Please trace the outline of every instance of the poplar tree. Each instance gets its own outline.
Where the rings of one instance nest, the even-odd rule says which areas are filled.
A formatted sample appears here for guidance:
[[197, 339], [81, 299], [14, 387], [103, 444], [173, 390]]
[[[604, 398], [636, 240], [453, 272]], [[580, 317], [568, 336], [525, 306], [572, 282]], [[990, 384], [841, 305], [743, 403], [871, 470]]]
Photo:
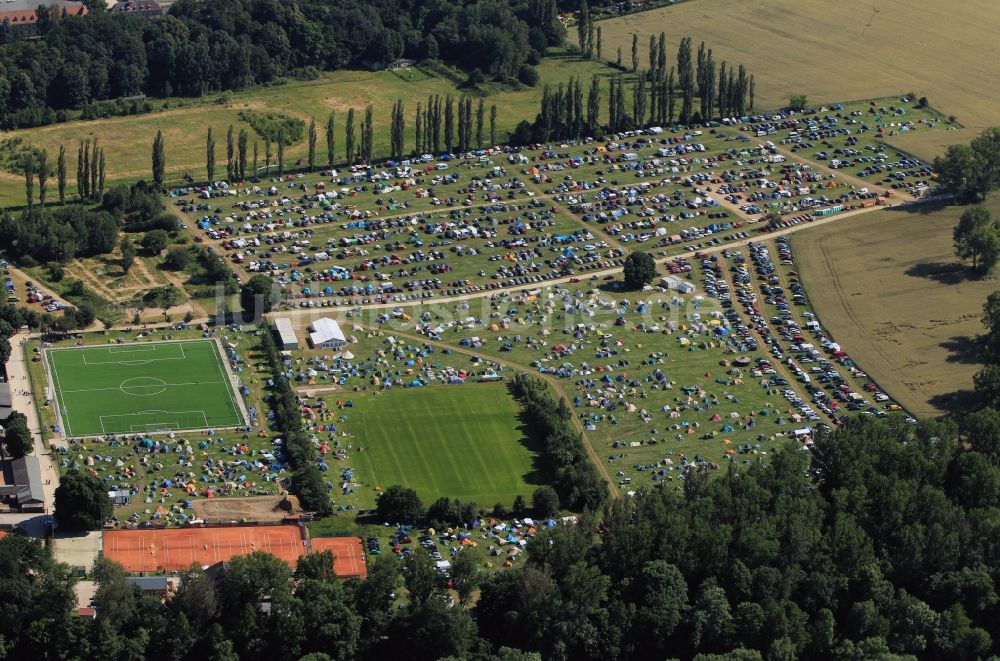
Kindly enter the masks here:
[[37, 165], [38, 174], [39, 202], [41, 206], [45, 205], [47, 197], [47, 184], [49, 173], [48, 155], [46, 150], [43, 149], [39, 155]]
[[245, 129], [241, 129], [238, 136], [237, 143], [237, 163], [238, 177], [241, 182], [246, 181], [247, 154], [248, 148], [248, 134]]
[[354, 164], [355, 130], [354, 126], [355, 120], [355, 112], [353, 108], [349, 108], [347, 116], [345, 130], [345, 147], [346, 161], [349, 166]]
[[213, 134], [213, 130], [210, 126], [207, 131], [206, 144], [206, 163], [207, 179], [210, 184], [214, 182], [215, 166], [215, 142]]
[[25, 179], [25, 188], [28, 210], [32, 208], [34, 201], [34, 154], [30, 151], [26, 151], [23, 157], [23, 171]]
[[78, 196], [82, 200], [84, 196], [84, 181], [83, 172], [84, 150], [84, 144], [82, 139], [79, 144], [76, 174], [76, 181]]
[[476, 112], [476, 130], [475, 135], [476, 145], [478, 148], [482, 148], [484, 140], [484, 133], [485, 109], [484, 100], [480, 97]]
[[373, 158], [373, 106], [369, 104], [366, 108], [364, 121], [362, 126], [361, 145], [361, 156], [364, 164], [371, 165]]
[[316, 147], [318, 136], [316, 121], [314, 117], [311, 117], [308, 132], [308, 141], [307, 162], [308, 170], [313, 173], [314, 169], [316, 156]]
[[284, 156], [285, 137], [283, 131], [279, 131], [277, 137], [277, 151], [276, 155], [277, 159], [277, 173], [279, 178], [283, 177]]
[[100, 153], [100, 160], [98, 174], [98, 183], [99, 199], [102, 197], [105, 189], [106, 164], [105, 157], [105, 152], [104, 148], [101, 148]]
[[391, 116], [390, 133], [390, 149], [392, 157], [396, 159], [402, 159], [404, 148], [404, 132], [405, 128], [404, 109], [404, 105], [402, 100], [398, 98], [393, 107]]
[[235, 168], [234, 155], [235, 151], [234, 147], [233, 126], [229, 125], [227, 133], [227, 181], [231, 182], [235, 180]]
[[592, 138], [598, 126], [598, 120], [600, 105], [600, 83], [596, 73], [592, 78], [587, 100], [587, 122], [588, 132]]
[[88, 138], [83, 145], [82, 159], [81, 178], [83, 183], [81, 199], [89, 199], [90, 195], [90, 176], [89, 178], [90, 168], [89, 164], [90, 156], [90, 141]]
[[444, 140], [446, 151], [451, 153], [453, 149], [454, 144], [454, 101], [451, 95], [447, 95], [445, 106], [444, 129]]
[[415, 131], [415, 141], [413, 153], [417, 155], [421, 154], [423, 150], [423, 128], [424, 121], [423, 116], [422, 103], [418, 101], [417, 105], [414, 123]]
[[92, 144], [92, 149], [90, 163], [90, 181], [88, 185], [90, 192], [91, 199], [96, 201], [100, 199], [100, 193], [98, 189], [98, 181], [99, 159], [98, 142], [96, 137]]
[[334, 113], [332, 110], [327, 119], [325, 140], [326, 138], [328, 168], [332, 169], [335, 161], [335, 118]]
[[152, 176], [157, 187], [162, 189], [164, 183], [165, 169], [166, 163], [164, 139], [160, 130], [158, 130], [153, 142], [152, 153]]
[[57, 161], [57, 184], [59, 199], [61, 205], [65, 204], [65, 194], [67, 173], [66, 168], [66, 154], [64, 145], [60, 145]]

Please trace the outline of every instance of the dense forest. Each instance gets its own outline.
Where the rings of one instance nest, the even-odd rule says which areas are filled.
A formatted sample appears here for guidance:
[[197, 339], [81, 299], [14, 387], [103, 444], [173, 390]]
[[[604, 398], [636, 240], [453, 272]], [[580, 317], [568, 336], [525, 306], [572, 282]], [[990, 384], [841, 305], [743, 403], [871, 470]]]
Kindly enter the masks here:
[[857, 418], [818, 439], [810, 454], [792, 443], [763, 463], [710, 479], [706, 473], [691, 472], [682, 489], [656, 489], [614, 502], [599, 513], [581, 517], [580, 525], [549, 528], [530, 542], [525, 563], [494, 575], [457, 556], [452, 577], [459, 601], [453, 605], [426, 552], [371, 557], [367, 580], [339, 582], [332, 575], [329, 556], [315, 555], [301, 560], [296, 571], [262, 552], [234, 561], [218, 582], [193, 567], [176, 595], [164, 602], [127, 585], [120, 569], [102, 562], [97, 569], [97, 619], [74, 618], [70, 570], [53, 562], [46, 548], [16, 536], [0, 540], [0, 629], [5, 651], [12, 658], [92, 659], [159, 658], [186, 659], [356, 658], [601, 659], [685, 658], [780, 659], [866, 659], [883, 658], [971, 659], [995, 653], [1000, 635], [997, 586], [1000, 553], [1000, 425], [995, 410], [970, 416], [964, 435], [954, 422], [903, 423], [901, 419]]
[[555, 0], [351, 0], [278, 2], [274, 0], [177, 0], [164, 16], [148, 19], [96, 11], [85, 17], [45, 17], [40, 23], [41, 39], [21, 38], [7, 26], [0, 26], [0, 128], [11, 128], [44, 124], [67, 117], [66, 112], [97, 101], [145, 95], [157, 97], [187, 96], [272, 82], [281, 77], [314, 76], [317, 71], [381, 65], [400, 57], [439, 59], [499, 80], [514, 80], [523, 66], [538, 63], [549, 46], [562, 43], [566, 31], [557, 18]]

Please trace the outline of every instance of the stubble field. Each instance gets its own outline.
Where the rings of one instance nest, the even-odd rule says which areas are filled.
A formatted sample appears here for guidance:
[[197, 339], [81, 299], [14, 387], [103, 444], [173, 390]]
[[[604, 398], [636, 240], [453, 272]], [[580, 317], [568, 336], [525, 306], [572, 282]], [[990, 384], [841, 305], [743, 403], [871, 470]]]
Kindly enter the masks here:
[[[976, 338], [984, 332], [980, 319], [982, 306], [988, 294], [999, 287], [995, 279], [975, 279], [953, 254], [952, 231], [965, 207], [920, 205], [907, 210], [885, 210], [862, 215], [794, 235], [792, 243], [800, 260], [803, 281], [822, 322], [836, 341], [844, 344], [859, 365], [906, 408], [917, 416], [935, 416], [946, 412], [961, 402], [952, 394], [971, 390], [973, 374], [980, 369]], [[992, 197], [987, 204], [995, 214], [1000, 213], [1000, 198]]]
[[915, 91], [947, 115], [954, 114], [967, 129], [949, 133], [916, 135], [891, 142], [928, 159], [948, 144], [964, 141], [985, 127], [996, 123], [1000, 101], [1000, 68], [985, 66], [1000, 54], [995, 34], [1000, 24], [1000, 13], [992, 0], [966, 0], [958, 11], [954, 4], [927, 0], [843, 0], [837, 3], [820, 0], [719, 0], [711, 2], [695, 1], [600, 22], [607, 54], [621, 44], [626, 62], [630, 60], [632, 33], [639, 34], [640, 67], [647, 61], [648, 36], [666, 31], [668, 53], [675, 53], [680, 38], [690, 35], [696, 47], [702, 40], [713, 49], [716, 62], [744, 63], [756, 78], [755, 108], [770, 109], [786, 105], [790, 94], [803, 93], [814, 103], [831, 103], [848, 99], [864, 99]]

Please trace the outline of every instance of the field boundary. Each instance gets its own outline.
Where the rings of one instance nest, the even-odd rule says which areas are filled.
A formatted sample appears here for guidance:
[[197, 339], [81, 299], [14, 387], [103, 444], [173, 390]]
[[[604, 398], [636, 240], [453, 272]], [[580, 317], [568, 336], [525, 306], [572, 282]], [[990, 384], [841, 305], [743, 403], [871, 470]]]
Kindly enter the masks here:
[[225, 349], [220, 338], [214, 338], [214, 342], [216, 346], [216, 356], [223, 378], [228, 382], [230, 399], [236, 411], [242, 418], [244, 425], [249, 426], [250, 420], [250, 416], [242, 394], [238, 394], [238, 390], [236, 384], [239, 379], [232, 371], [228, 361], [223, 359], [226, 354]]
[[46, 387], [52, 387], [53, 391], [53, 396], [52, 400], [55, 408], [55, 415], [61, 435], [65, 438], [71, 437], [71, 433], [66, 423], [67, 418], [64, 417], [64, 408], [62, 400], [62, 393], [58, 383], [57, 374], [54, 366], [50, 364], [50, 357], [49, 350], [43, 350], [44, 354], [43, 363], [47, 378]]

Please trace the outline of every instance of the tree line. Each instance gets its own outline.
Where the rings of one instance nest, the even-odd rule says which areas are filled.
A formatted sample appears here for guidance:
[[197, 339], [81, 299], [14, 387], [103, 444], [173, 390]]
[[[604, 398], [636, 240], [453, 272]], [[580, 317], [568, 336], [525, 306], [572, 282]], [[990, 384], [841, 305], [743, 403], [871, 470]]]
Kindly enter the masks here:
[[9, 129], [67, 120], [69, 110], [93, 106], [95, 101], [136, 97], [197, 96], [218, 90], [238, 90], [254, 84], [266, 84], [285, 76], [314, 77], [319, 70], [333, 71], [353, 67], [380, 67], [402, 56], [419, 59], [445, 60], [481, 79], [514, 80], [523, 68], [539, 62], [550, 46], [561, 44], [566, 32], [549, 0], [462, 0], [429, 4], [397, 0], [340, 0], [335, 3], [301, 0], [289, 5], [270, 0], [237, 0], [225, 3], [178, 0], [164, 16], [148, 19], [106, 12], [94, 2], [89, 16], [78, 17], [43, 11], [38, 24], [40, 38], [28, 39], [0, 25], [0, 128]]
[[[453, 151], [464, 152], [497, 144], [497, 108], [495, 104], [490, 106], [488, 118], [484, 101], [480, 98], [474, 107], [471, 95], [464, 95], [456, 100], [450, 95], [428, 97], [426, 112], [422, 103], [418, 103], [414, 120], [415, 135], [409, 148], [406, 141], [406, 106], [401, 98], [392, 107], [390, 122], [390, 157], [399, 160], [429, 152]], [[374, 151], [375, 120], [373, 106], [369, 105], [365, 110], [360, 126], [356, 126], [357, 111], [352, 107], [347, 110], [343, 133], [342, 153], [338, 151], [336, 112], [329, 113], [322, 130], [326, 152], [324, 160], [318, 150], [321, 129], [315, 118], [310, 119], [306, 136], [307, 144], [306, 169], [311, 172], [324, 163], [330, 170], [340, 161], [349, 166], [373, 163], [376, 157]], [[256, 139], [251, 144], [248, 132], [242, 128], [234, 139], [234, 128], [231, 124], [226, 132], [225, 163], [225, 179], [229, 182], [243, 182], [263, 171], [263, 177], [271, 174], [273, 146], [277, 146], [274, 175], [281, 177], [286, 173], [284, 151], [291, 138], [281, 130], [264, 137], [263, 164], [259, 166], [260, 144]], [[151, 175], [153, 182], [162, 188], [165, 184], [167, 162], [166, 141], [159, 130], [151, 147]], [[209, 126], [205, 139], [205, 168], [208, 182], [215, 182], [218, 171], [217, 144], [214, 130]], [[86, 179], [86, 152], [81, 150], [84, 166], [77, 171]], [[86, 194], [81, 193], [81, 199], [89, 199]]]
[[522, 405], [529, 437], [541, 455], [546, 476], [557, 492], [562, 508], [577, 511], [588, 510], [597, 511], [608, 499], [608, 486], [598, 473], [586, 450], [583, 437], [570, 426], [574, 414], [563, 399], [556, 400], [550, 393], [545, 382], [522, 373], [515, 376], [511, 383], [512, 392]]
[[[661, 32], [658, 39], [651, 35], [649, 46], [649, 68], [639, 70], [638, 37], [633, 37], [632, 79], [629, 87], [623, 73], [612, 76], [607, 91], [607, 121], [603, 124], [599, 119], [602, 103], [602, 88], [599, 77], [593, 75], [584, 100], [583, 81], [571, 78], [566, 85], [544, 86], [539, 112], [534, 122], [522, 121], [511, 136], [511, 143], [522, 144], [559, 139], [580, 139], [584, 137], [600, 137], [605, 131], [616, 132], [638, 129], [653, 125], [663, 126], [700, 124], [718, 117], [739, 116], [754, 109], [755, 79], [742, 64], [732, 68], [725, 60], [717, 66], [711, 49], [702, 41], [695, 56], [690, 37], [681, 39], [676, 55], [676, 64], [667, 69], [666, 34]], [[699, 104], [695, 110], [696, 96]]]
[[957, 202], [967, 202], [985, 199], [988, 193], [1000, 186], [1000, 128], [993, 127], [985, 130], [969, 144], [957, 144], [949, 146], [944, 156], [935, 157], [934, 169], [937, 173], [942, 187], [953, 194]]
[[[65, 204], [67, 195], [67, 162], [65, 146], [60, 145], [55, 164], [49, 160], [48, 151], [44, 149], [30, 148], [24, 150], [16, 157], [16, 165], [23, 173], [25, 184], [26, 206], [30, 209], [36, 201], [44, 207], [49, 200], [49, 182], [52, 175], [56, 176], [56, 191], [59, 204]], [[77, 157], [76, 176], [77, 196], [79, 200], [100, 201], [105, 189], [106, 164], [104, 148], [98, 146], [97, 140], [80, 140]], [[38, 186], [36, 194], [36, 178]]]
[[635, 497], [615, 500], [575, 525], [540, 530], [514, 569], [489, 572], [462, 551], [453, 561], [451, 584], [459, 603], [447, 605], [448, 584], [437, 574], [429, 555], [419, 548], [402, 559], [392, 554], [369, 557], [367, 580], [336, 581], [329, 553], [306, 556], [293, 568], [263, 552], [233, 559], [215, 581], [196, 566], [182, 573], [180, 589], [165, 601], [126, 584], [122, 569], [103, 559], [94, 567], [96, 619], [72, 617], [75, 599], [71, 568], [55, 563], [48, 548], [16, 535], [0, 539], [0, 598], [11, 614], [0, 619], [0, 630], [8, 656], [45, 659], [146, 658], [167, 650], [174, 659], [436, 659], [444, 657], [490, 660], [691, 658], [701, 660], [813, 659], [860, 660], [879, 658], [976, 659], [996, 654], [999, 633], [997, 580], [1000, 563], [1000, 413], [906, 425], [901, 418], [854, 417], [835, 431], [820, 434], [809, 452], [792, 443], [741, 469], [732, 466], [713, 479], [697, 467], [667, 488], [640, 489]]
[[289, 464], [292, 470], [291, 491], [297, 495], [304, 509], [324, 516], [331, 512], [330, 495], [322, 474], [316, 463], [317, 455], [316, 449], [302, 429], [300, 406], [297, 397], [284, 374], [280, 353], [269, 328], [265, 322], [258, 331], [262, 354], [274, 377], [269, 399], [276, 427], [282, 432], [282, 444], [281, 459]]

